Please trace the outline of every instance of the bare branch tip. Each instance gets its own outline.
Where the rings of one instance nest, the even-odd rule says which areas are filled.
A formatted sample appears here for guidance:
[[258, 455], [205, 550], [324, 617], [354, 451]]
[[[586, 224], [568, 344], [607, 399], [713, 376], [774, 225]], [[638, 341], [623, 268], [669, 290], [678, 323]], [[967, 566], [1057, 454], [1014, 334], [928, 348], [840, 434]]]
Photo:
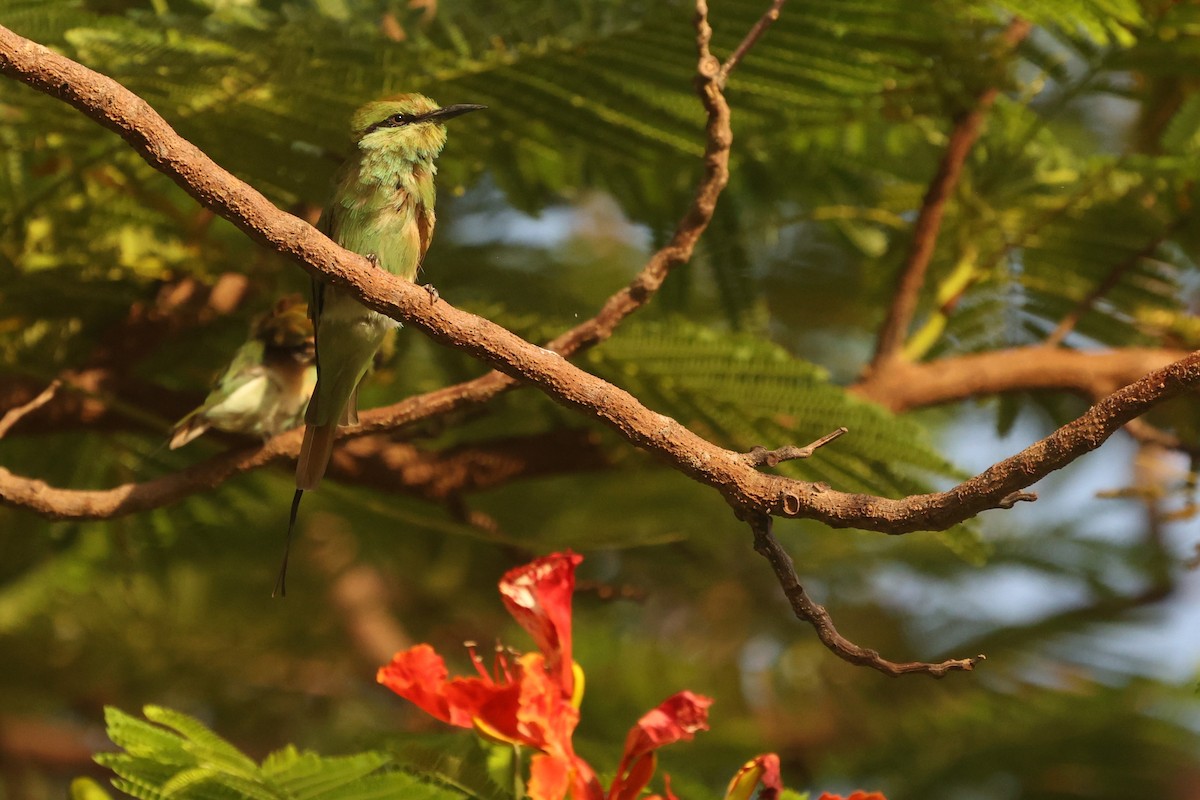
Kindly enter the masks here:
[[743, 454], [747, 462], [754, 467], [766, 466], [773, 467], [785, 461], [809, 458], [819, 449], [848, 432], [848, 428], [842, 426], [801, 448], [790, 444], [773, 450], [768, 450], [763, 446], [757, 446], [747, 453]]
[[996, 508], [1001, 509], [1011, 509], [1019, 502], [1034, 502], [1039, 498], [1036, 492], [1026, 492], [1018, 491], [1010, 494], [1001, 499], [997, 504]]
[[771, 6], [747, 33], [743, 39], [723, 64], [719, 65], [719, 69], [716, 75], [716, 82], [719, 88], [724, 88], [730, 74], [742, 59], [756, 43], [770, 25], [777, 21], [781, 15], [781, 9], [787, 0], [773, 0]]
[[4, 437], [21, 419], [45, 405], [52, 399], [61, 385], [61, 380], [55, 379], [40, 393], [25, 404], [11, 409], [0, 418], [0, 438]]

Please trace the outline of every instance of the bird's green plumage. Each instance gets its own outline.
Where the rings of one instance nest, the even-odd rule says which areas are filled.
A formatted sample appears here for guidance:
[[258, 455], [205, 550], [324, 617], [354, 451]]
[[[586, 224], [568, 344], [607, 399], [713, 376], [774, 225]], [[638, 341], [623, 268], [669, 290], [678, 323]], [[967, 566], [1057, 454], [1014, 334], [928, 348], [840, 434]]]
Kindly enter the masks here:
[[[435, 159], [447, 141], [443, 120], [478, 107], [456, 106], [441, 110], [431, 99], [418, 94], [407, 94], [365, 105], [351, 119], [356, 149], [339, 174], [334, 194], [319, 224], [322, 231], [349, 250], [374, 258], [379, 268], [411, 281], [416, 277], [435, 228]], [[311, 309], [316, 330], [318, 382], [306, 416], [308, 429], [297, 469], [297, 486], [302, 489], [314, 488], [324, 472], [336, 425], [357, 423], [356, 392], [387, 332], [398, 323], [361, 305], [345, 290], [314, 281]]]
[[210, 428], [265, 437], [273, 436], [297, 425], [302, 418], [316, 379], [313, 352], [312, 328], [303, 302], [297, 294], [281, 298], [272, 310], [255, 321], [251, 331], [251, 338], [238, 349], [231, 362], [221, 374], [203, 404], [176, 424], [169, 445], [173, 449], [186, 445]]
[[[374, 259], [378, 267], [408, 280], [415, 279], [434, 231], [435, 159], [446, 142], [445, 120], [484, 107], [476, 105], [457, 105], [443, 108], [420, 94], [407, 94], [367, 104], [354, 114], [351, 124], [355, 142], [354, 153], [340, 172], [334, 194], [319, 223], [320, 229], [343, 247]], [[316, 335], [317, 385], [307, 410], [305, 435], [297, 462], [296, 481], [285, 548], [275, 594], [286, 595], [287, 556], [302, 494], [318, 485], [330, 459], [337, 426], [357, 423], [357, 390], [388, 330], [398, 323], [364, 306], [345, 290], [314, 281], [310, 310]]]

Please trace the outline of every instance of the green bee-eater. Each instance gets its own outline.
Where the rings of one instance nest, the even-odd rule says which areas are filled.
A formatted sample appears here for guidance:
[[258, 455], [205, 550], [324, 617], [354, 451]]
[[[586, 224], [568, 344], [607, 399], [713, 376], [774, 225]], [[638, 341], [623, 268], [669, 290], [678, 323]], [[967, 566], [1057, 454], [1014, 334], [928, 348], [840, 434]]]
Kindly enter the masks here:
[[250, 434], [267, 438], [299, 425], [316, 382], [313, 329], [304, 304], [298, 295], [291, 295], [280, 300], [270, 312], [255, 320], [251, 329], [251, 338], [238, 349], [229, 365], [222, 373], [202, 405], [178, 422], [174, 427], [169, 446], [173, 449], [183, 446], [212, 428], [229, 432]]
[[[340, 173], [332, 198], [317, 225], [321, 231], [345, 248], [368, 257], [379, 267], [408, 280], [414, 280], [431, 241], [435, 222], [435, 159], [446, 142], [445, 120], [485, 107], [468, 103], [439, 108], [435, 102], [421, 94], [405, 94], [367, 104], [354, 114], [351, 125], [356, 147]], [[346, 290], [314, 280], [310, 313], [316, 333], [317, 384], [305, 418], [306, 430], [296, 470], [296, 486], [288, 535], [289, 542], [302, 492], [316, 488], [327, 468], [338, 426], [357, 424], [357, 390], [387, 332], [398, 323], [362, 305]], [[284, 595], [287, 550], [276, 590]]]

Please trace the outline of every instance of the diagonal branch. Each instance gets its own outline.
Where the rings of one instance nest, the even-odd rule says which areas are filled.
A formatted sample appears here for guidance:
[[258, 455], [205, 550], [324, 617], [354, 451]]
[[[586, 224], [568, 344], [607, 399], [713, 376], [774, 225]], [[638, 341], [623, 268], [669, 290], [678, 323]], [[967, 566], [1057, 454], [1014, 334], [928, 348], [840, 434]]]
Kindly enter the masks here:
[[1094, 402], [1152, 372], [1188, 356], [1188, 350], [1164, 348], [1125, 348], [1096, 352], [1049, 348], [1039, 345], [955, 356], [919, 363], [896, 361], [847, 388], [850, 392], [897, 413], [972, 398], [1011, 392], [1047, 390], [1073, 392]]
[[828, 611], [809, 596], [801, 583], [792, 559], [773, 534], [773, 521], [770, 516], [754, 515], [749, 521], [754, 534], [754, 548], [771, 566], [797, 618], [812, 625], [822, 643], [839, 657], [853, 664], [870, 667], [892, 677], [915, 673], [940, 678], [953, 671], [970, 671], [987, 656], [979, 655], [973, 658], [953, 659], [937, 663], [913, 662], [893, 662], [883, 658], [878, 652], [864, 648], [848, 640], [838, 632]]
[[[875, 355], [869, 370], [874, 371], [887, 363], [898, 359], [914, 315], [927, 270], [936, 246], [947, 203], [960, 178], [967, 157], [981, 131], [984, 120], [999, 94], [999, 89], [993, 86], [982, 92], [971, 109], [956, 120], [937, 170], [925, 194], [914, 227], [908, 253], [902, 266], [892, 302], [878, 336]], [[1013, 50], [1028, 34], [1032, 26], [1026, 19], [1014, 18], [1002, 36], [1002, 44], [1006, 50]]]

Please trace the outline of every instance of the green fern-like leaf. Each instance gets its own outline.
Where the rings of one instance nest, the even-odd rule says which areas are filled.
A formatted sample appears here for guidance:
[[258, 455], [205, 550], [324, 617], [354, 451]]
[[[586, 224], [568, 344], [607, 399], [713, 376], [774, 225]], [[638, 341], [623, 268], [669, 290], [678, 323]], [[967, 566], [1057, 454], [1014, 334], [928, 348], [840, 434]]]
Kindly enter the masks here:
[[232, 773], [248, 774], [257, 769], [254, 761], [243, 754], [229, 742], [217, 735], [197, 720], [183, 713], [157, 706], [148, 706], [142, 711], [148, 720], [175, 731], [182, 736], [187, 750], [195, 755], [198, 761], [212, 764]]
[[370, 800], [399, 797], [423, 800], [451, 800], [471, 795], [449, 787], [435, 775], [422, 775], [396, 770], [390, 757], [374, 751], [341, 757], [325, 757], [290, 746], [268, 755], [261, 766], [194, 718], [168, 709], [153, 706], [145, 708], [146, 722], [113, 708], [105, 709], [109, 736], [124, 752], [100, 754], [95, 759], [115, 772], [114, 787], [140, 800], [167, 800], [172, 797], [196, 800]]
[[823, 480], [842, 490], [882, 493], [922, 491], [926, 486], [919, 474], [955, 475], [957, 470], [931, 447], [927, 434], [913, 422], [892, 416], [877, 406], [855, 398], [831, 382], [823, 369], [795, 358], [776, 345], [750, 335], [720, 332], [680, 320], [665, 323], [633, 325], [587, 357], [597, 372], [628, 389], [654, 409], [674, 417], [709, 438], [736, 449], [747, 450], [759, 444], [771, 448], [787, 443], [805, 444], [842, 425], [852, 432], [809, 459], [792, 463], [788, 470], [809, 480]]

